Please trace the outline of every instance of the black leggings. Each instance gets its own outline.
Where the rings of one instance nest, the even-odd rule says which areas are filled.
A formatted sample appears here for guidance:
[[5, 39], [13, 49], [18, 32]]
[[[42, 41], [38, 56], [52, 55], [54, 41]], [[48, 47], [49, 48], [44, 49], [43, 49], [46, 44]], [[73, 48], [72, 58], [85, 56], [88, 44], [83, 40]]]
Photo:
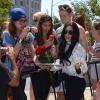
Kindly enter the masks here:
[[34, 73], [31, 75], [31, 79], [34, 93], [35, 100], [47, 100], [48, 94], [49, 94], [50, 86], [50, 79], [49, 75], [47, 71], [41, 70], [41, 71]]
[[[48, 71], [42, 70], [41, 71], [33, 72], [30, 76], [32, 84], [34, 95], [35, 100], [47, 100], [48, 94], [49, 94], [50, 86], [50, 79]], [[25, 97], [26, 97], [24, 91], [25, 87], [26, 79], [21, 79], [20, 84], [20, 86], [19, 86], [24, 94], [21, 94]], [[25, 98], [24, 100], [26, 100]]]
[[65, 96], [66, 99], [64, 100], [82, 100], [82, 98], [86, 85], [85, 79], [83, 78], [76, 77], [72, 76], [64, 75], [65, 85], [65, 93], [66, 91]]

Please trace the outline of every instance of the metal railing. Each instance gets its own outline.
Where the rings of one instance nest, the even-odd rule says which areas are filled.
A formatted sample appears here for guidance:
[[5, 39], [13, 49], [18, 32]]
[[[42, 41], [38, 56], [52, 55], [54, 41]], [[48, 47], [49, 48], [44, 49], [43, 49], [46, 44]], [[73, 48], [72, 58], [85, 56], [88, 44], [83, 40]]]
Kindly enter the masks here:
[[[96, 77], [98, 82], [99, 81], [99, 77], [97, 68], [97, 64], [100, 64], [100, 60], [91, 60], [87, 62], [88, 68], [90, 69], [92, 64], [93, 66], [94, 64], [95, 70], [94, 70], [96, 73]], [[89, 85], [91, 93], [91, 96], [93, 96], [94, 91], [92, 87], [91, 78], [89, 70], [90, 71], [89, 69], [87, 73], [88, 77]]]

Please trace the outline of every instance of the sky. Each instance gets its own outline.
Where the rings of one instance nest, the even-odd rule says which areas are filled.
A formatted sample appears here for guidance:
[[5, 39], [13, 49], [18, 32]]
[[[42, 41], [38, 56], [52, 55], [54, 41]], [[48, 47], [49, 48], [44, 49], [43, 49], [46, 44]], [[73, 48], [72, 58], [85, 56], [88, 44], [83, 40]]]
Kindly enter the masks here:
[[[52, 12], [53, 16], [57, 16], [59, 19], [58, 9], [58, 5], [65, 4], [67, 4], [71, 6], [72, 8], [71, 2], [74, 1], [72, 2], [78, 1], [76, 2], [83, 1], [89, 1], [87, 0], [53, 0], [53, 11]], [[47, 14], [51, 15], [51, 6], [52, 0], [41, 0], [42, 4], [41, 5], [41, 11], [44, 12], [49, 13]]]
[[[59, 19], [58, 9], [58, 5], [64, 4], [68, 4], [71, 5], [70, 2], [72, 0], [53, 0], [53, 9], [52, 13], [53, 15], [58, 17]], [[45, 12], [49, 14], [50, 16], [51, 14], [51, 6], [52, 0], [40, 0], [42, 1], [41, 10], [43, 12]]]

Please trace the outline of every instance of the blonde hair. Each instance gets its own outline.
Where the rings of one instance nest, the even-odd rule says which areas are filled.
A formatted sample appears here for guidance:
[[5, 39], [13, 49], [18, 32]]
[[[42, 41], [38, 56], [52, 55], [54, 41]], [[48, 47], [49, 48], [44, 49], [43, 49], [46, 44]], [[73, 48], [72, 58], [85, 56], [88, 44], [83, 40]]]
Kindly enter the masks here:
[[33, 20], [38, 20], [39, 21], [41, 17], [41, 16], [48, 15], [46, 13], [42, 12], [37, 12], [33, 14]]

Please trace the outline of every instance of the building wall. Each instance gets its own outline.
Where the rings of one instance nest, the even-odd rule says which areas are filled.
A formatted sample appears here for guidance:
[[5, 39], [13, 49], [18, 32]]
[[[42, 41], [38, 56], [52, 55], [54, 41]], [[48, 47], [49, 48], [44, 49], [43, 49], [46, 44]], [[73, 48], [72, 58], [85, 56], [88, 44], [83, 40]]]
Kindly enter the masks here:
[[28, 25], [32, 26], [34, 24], [32, 20], [32, 17], [33, 13], [40, 11], [41, 11], [41, 0], [13, 0], [13, 6], [11, 7], [19, 7], [23, 8], [26, 12], [28, 16], [29, 21], [28, 19]]

